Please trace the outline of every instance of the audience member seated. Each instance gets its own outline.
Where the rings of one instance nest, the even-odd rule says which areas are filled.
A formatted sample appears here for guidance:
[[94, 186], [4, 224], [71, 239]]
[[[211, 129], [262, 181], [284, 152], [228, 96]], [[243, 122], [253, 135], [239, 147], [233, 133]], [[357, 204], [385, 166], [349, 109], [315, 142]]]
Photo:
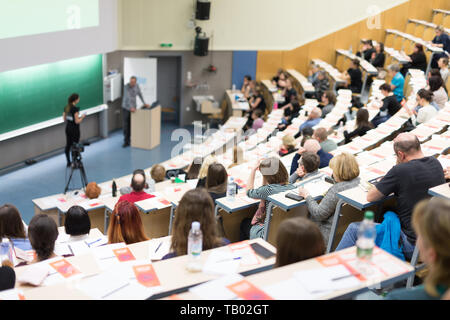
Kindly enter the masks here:
[[68, 242], [73, 242], [87, 239], [91, 228], [90, 218], [86, 210], [80, 206], [74, 206], [70, 207], [65, 216], [65, 220], [64, 225], [66, 234], [70, 235]]
[[400, 102], [401, 102], [404, 97], [403, 88], [404, 90], [404, 84], [405, 80], [403, 76], [400, 72], [400, 68], [398, 64], [391, 64], [388, 68], [388, 72], [391, 77], [392, 77], [391, 84], [391, 88], [399, 103]]
[[110, 222], [108, 228], [108, 242], [109, 244], [125, 242], [127, 245], [143, 241], [149, 240], [145, 233], [140, 214], [136, 206], [132, 203], [128, 201], [119, 201], [116, 205], [110, 217]]
[[155, 164], [157, 165], [153, 165], [150, 171], [151, 178], [157, 183], [161, 182], [165, 180], [166, 172], [165, 167], [159, 164]]
[[334, 213], [339, 199], [337, 196], [338, 193], [358, 186], [360, 181], [359, 175], [360, 171], [356, 158], [351, 154], [345, 152], [338, 155], [331, 160], [329, 165], [333, 172], [332, 176], [336, 182], [328, 191], [319, 204], [309, 193], [308, 190], [302, 187], [299, 187], [298, 194], [303, 197], [306, 201], [311, 220], [317, 223], [324, 238], [324, 244], [327, 245], [331, 229]]
[[[348, 132], [347, 130], [344, 130], [345, 144], [349, 143], [354, 137], [358, 136], [362, 136], [366, 134], [369, 130], [373, 129], [373, 125], [369, 120], [369, 113], [367, 109], [366, 108], [362, 108], [357, 111], [355, 123], [355, 128], [356, 129], [349, 133]], [[396, 99], [394, 100], [398, 103]]]
[[345, 88], [349, 89], [354, 93], [360, 94], [362, 89], [362, 73], [360, 69], [360, 63], [358, 59], [354, 59], [352, 60], [351, 61], [350, 67], [348, 70], [344, 71], [343, 76], [346, 83], [342, 85], [339, 85], [337, 89]]
[[285, 73], [283, 72], [285, 71], [281, 68], [280, 67], [277, 71], [277, 74], [272, 78], [271, 83], [276, 86], [278, 86], [278, 82], [280, 79], [281, 74]]
[[2, 264], [0, 267], [0, 292], [6, 290], [12, 289], [15, 287], [16, 277], [12, 262], [8, 260], [4, 260], [3, 262], [2, 260]]
[[336, 143], [328, 138], [328, 133], [326, 129], [324, 128], [318, 128], [314, 131], [313, 138], [315, 139], [319, 142], [321, 149], [326, 153], [328, 153], [334, 150], [338, 147]]
[[[399, 219], [401, 227], [400, 238], [402, 243], [403, 253], [406, 259], [410, 260], [414, 249], [416, 239], [416, 235], [411, 225], [411, 216], [413, 209], [418, 202], [424, 199], [429, 198], [428, 191], [431, 188], [445, 183], [443, 169], [439, 161], [433, 157], [425, 157], [422, 152], [419, 140], [414, 134], [408, 133], [401, 133], [394, 140], [394, 150], [397, 157], [397, 163], [375, 186], [371, 188], [367, 194], [367, 202], [373, 202], [378, 201], [391, 194], [396, 195], [397, 203], [395, 211]], [[345, 232], [336, 250], [340, 250], [349, 247], [354, 246], [356, 242], [358, 228], [360, 223], [351, 223]]]
[[289, 135], [285, 135], [282, 139], [282, 144], [278, 153], [280, 157], [284, 156], [293, 152], [296, 150], [296, 142], [293, 136]]
[[377, 52], [376, 51], [373, 46], [373, 44], [372, 40], [366, 40], [361, 42], [363, 43], [362, 47], [362, 51], [356, 53], [356, 56], [361, 57], [365, 60], [368, 61], [370, 61], [372, 57], [373, 53]]
[[384, 44], [379, 42], [375, 45], [375, 52], [373, 52], [370, 59], [370, 63], [375, 67], [378, 69], [383, 69], [384, 67], [385, 61]]
[[328, 79], [325, 71], [319, 71], [317, 72], [317, 76], [315, 79], [312, 83], [313, 87], [314, 86], [315, 90], [314, 94], [307, 93], [305, 96], [308, 98], [312, 98], [316, 99], [320, 101], [325, 91], [329, 90], [330, 86], [329, 81]]
[[336, 96], [333, 91], [325, 91], [321, 97], [321, 103], [319, 104], [319, 108], [321, 108], [322, 114], [321, 118], [325, 118], [326, 115], [332, 111], [336, 103]]
[[450, 39], [449, 35], [447, 35], [443, 26], [439, 26], [435, 28], [436, 35], [431, 42], [432, 46], [441, 48], [445, 51], [444, 52], [440, 53], [435, 53], [432, 60], [431, 64], [431, 68], [438, 68], [438, 66], [437, 62], [440, 58], [444, 57], [448, 57], [447, 56], [446, 52], [450, 53]]
[[418, 110], [414, 110], [413, 112], [416, 116], [416, 124], [424, 123], [430, 120], [437, 115], [438, 111], [435, 107], [431, 105], [433, 98], [433, 93], [425, 89], [420, 89], [417, 94], [416, 98], [418, 105]]
[[301, 125], [300, 125], [298, 133], [293, 137], [296, 139], [302, 134], [302, 130], [307, 127], [311, 127], [311, 128], [318, 124], [322, 119], [321, 117], [322, 113], [322, 112], [319, 107], [314, 107], [309, 114], [305, 122]]
[[287, 78], [285, 82], [287, 84], [286, 85], [283, 90], [282, 95], [284, 98], [284, 102], [279, 103], [278, 107], [283, 110], [289, 107], [291, 102], [292, 102], [293, 98], [297, 97], [297, 92], [293, 87], [292, 83], [293, 83], [291, 78]]
[[391, 117], [397, 113], [401, 108], [401, 106], [397, 98], [392, 91], [391, 86], [385, 83], [379, 87], [384, 97], [382, 100], [382, 104], [380, 108], [380, 112], [376, 115], [372, 121], [372, 123], [376, 128], [380, 124], [386, 121]]
[[312, 128], [313, 127], [306, 127], [302, 129], [301, 134], [302, 138], [300, 142], [300, 147], [304, 147], [305, 142], [310, 139], [312, 139], [312, 138], [314, 131]]
[[186, 174], [186, 180], [191, 180], [198, 179], [199, 172], [202, 164], [202, 158], [200, 157], [196, 157], [190, 165], [188, 170]]
[[228, 169], [241, 164], [244, 162], [244, 158], [243, 149], [240, 147], [236, 145], [233, 148], [233, 162], [232, 164], [228, 166]]
[[[266, 200], [272, 195], [281, 192], [293, 189], [296, 187], [288, 183], [289, 176], [285, 167], [279, 158], [271, 157], [261, 161], [259, 165], [253, 167], [250, 173], [249, 180], [246, 187], [247, 196], [256, 199], [261, 199], [258, 208], [256, 212], [251, 220], [247, 218], [242, 221], [241, 226], [241, 240], [249, 239], [262, 238], [264, 237], [264, 224], [267, 212]], [[257, 170], [259, 170], [263, 177], [263, 185], [255, 190], [254, 188], [254, 183], [255, 175]]]
[[260, 110], [264, 115], [266, 108], [266, 106], [262, 92], [262, 91], [259, 85], [256, 85], [256, 81], [252, 81], [253, 94], [249, 99], [249, 110], [247, 114], [248, 118], [248, 119], [244, 127], [244, 130], [248, 130], [248, 129], [252, 128], [253, 123], [254, 119], [254, 114], [256, 110]]
[[203, 251], [230, 244], [230, 240], [218, 237], [217, 228], [217, 223], [215, 218], [213, 201], [207, 191], [203, 189], [196, 190], [190, 190], [185, 193], [176, 208], [171, 241], [171, 252], [165, 255], [162, 259], [166, 259], [187, 254], [187, 249], [188, 235], [191, 228], [192, 222], [196, 221], [200, 223], [200, 227], [203, 237], [203, 242], [202, 249]]
[[317, 79], [318, 73], [320, 70], [319, 66], [311, 62], [310, 67], [310, 68], [308, 71], [308, 75], [307, 80], [312, 84]]
[[259, 129], [264, 125], [264, 120], [262, 119], [263, 113], [263, 111], [259, 109], [256, 109], [251, 113], [252, 123], [251, 129], [255, 132]]
[[291, 175], [297, 170], [298, 166], [298, 162], [301, 156], [304, 152], [310, 152], [314, 153], [318, 155], [320, 159], [319, 168], [320, 169], [328, 166], [330, 161], [333, 157], [334, 156], [329, 153], [327, 153], [322, 150], [319, 143], [316, 139], [309, 139], [305, 142], [304, 146], [299, 148], [293, 159], [291, 164], [290, 175]]
[[122, 195], [119, 199], [119, 203], [121, 201], [128, 201], [132, 203], [133, 203], [154, 197], [154, 195], [149, 194], [144, 191], [143, 191], [146, 185], [145, 176], [145, 174], [143, 174], [143, 170], [139, 169], [134, 172], [132, 177], [131, 184], [132, 191], [130, 193]]
[[438, 61], [438, 65], [442, 79], [443, 79], [444, 84], [446, 84], [448, 79], [449, 73], [448, 65], [449, 63], [449, 58], [445, 57], [441, 57]]
[[422, 72], [426, 72], [427, 66], [426, 56], [424, 50], [423, 45], [418, 43], [417, 42], [414, 46], [413, 52], [409, 57], [410, 62], [406, 64], [404, 64], [401, 70], [403, 77], [406, 77], [406, 75], [409, 69], [418, 69], [424, 71]]
[[429, 89], [433, 94], [432, 104], [434, 102], [439, 109], [443, 109], [448, 101], [448, 97], [447, 92], [446, 92], [444, 87], [444, 83], [441, 77], [437, 76], [432, 76], [428, 79]]
[[205, 187], [206, 183], [206, 179], [209, 166], [214, 163], [217, 163], [217, 160], [215, 156], [211, 154], [206, 157], [203, 162], [198, 175], [198, 180], [196, 188], [203, 187]]
[[283, 71], [279, 76], [278, 82], [277, 85], [278, 89], [281, 90], [286, 86], [286, 80], [288, 77], [287, 73]]
[[295, 218], [286, 219], [279, 225], [276, 242], [276, 256], [275, 267], [280, 267], [309, 259], [323, 255], [325, 252], [325, 247], [322, 235], [318, 227], [311, 221], [303, 217], [293, 217]]
[[315, 176], [319, 174], [318, 167], [319, 169], [320, 159], [317, 154], [310, 152], [304, 152], [301, 157], [298, 161], [298, 167], [295, 172], [290, 175], [289, 179], [289, 183], [293, 184], [299, 181], [305, 180]]
[[423, 200], [416, 205], [412, 217], [412, 225], [417, 235], [417, 245], [419, 249], [420, 260], [426, 264], [428, 271], [423, 284], [409, 289], [405, 288], [393, 290], [386, 297], [386, 299], [393, 300], [435, 300], [442, 299], [444, 294], [450, 286], [450, 275], [448, 271], [450, 268], [450, 243], [448, 240], [450, 236], [450, 201], [442, 198], [430, 198], [432, 199]]
[[[294, 97], [290, 104], [285, 108], [284, 109], [284, 115], [281, 121], [278, 125], [278, 130], [283, 131], [290, 125], [292, 124], [292, 120], [298, 117], [301, 109], [301, 105], [304, 105], [304, 100], [300, 97]], [[303, 100], [300, 104], [299, 99]]]
[[28, 235], [32, 248], [36, 253], [36, 257], [31, 263], [41, 262], [50, 258], [57, 257], [54, 251], [56, 239], [58, 238], [58, 229], [55, 221], [46, 214], [38, 214], [33, 217], [30, 222], [28, 230]]
[[10, 204], [7, 204], [0, 206], [0, 239], [4, 238], [8, 238], [12, 243], [14, 247], [17, 247], [23, 250], [32, 250], [31, 245], [27, 237], [22, 219], [20, 213], [16, 207]]
[[97, 184], [96, 182], [90, 182], [86, 187], [85, 195], [90, 199], [95, 199], [99, 197], [101, 193], [101, 189]]
[[227, 190], [228, 176], [227, 172], [225, 168], [222, 164], [218, 163], [214, 163], [209, 166], [208, 169], [206, 183], [206, 188], [212, 199], [213, 199], [214, 204], [216, 199], [226, 197]]
[[252, 94], [250, 84], [251, 80], [252, 82], [252, 77], [249, 75], [245, 75], [244, 78], [243, 84], [241, 89], [241, 93], [245, 95], [244, 96], [245, 98], [249, 98]]

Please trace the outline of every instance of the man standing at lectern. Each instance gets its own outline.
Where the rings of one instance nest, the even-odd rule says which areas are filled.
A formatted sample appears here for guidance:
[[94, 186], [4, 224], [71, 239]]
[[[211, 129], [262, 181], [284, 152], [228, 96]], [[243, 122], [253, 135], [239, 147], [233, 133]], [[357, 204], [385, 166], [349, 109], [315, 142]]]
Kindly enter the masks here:
[[137, 78], [134, 76], [132, 76], [128, 84], [124, 86], [124, 91], [122, 103], [123, 113], [123, 123], [124, 141], [123, 148], [130, 146], [130, 125], [131, 127], [130, 120], [131, 116], [130, 112], [135, 112], [137, 107], [137, 97], [138, 95], [145, 107], [149, 108], [149, 105], [145, 103], [141, 91], [137, 82]]

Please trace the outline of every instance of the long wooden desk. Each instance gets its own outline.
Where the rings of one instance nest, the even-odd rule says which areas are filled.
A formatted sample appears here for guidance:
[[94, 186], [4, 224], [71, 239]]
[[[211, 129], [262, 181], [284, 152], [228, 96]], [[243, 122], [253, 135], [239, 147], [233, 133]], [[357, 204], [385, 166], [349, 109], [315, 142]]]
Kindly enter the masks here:
[[[409, 276], [414, 273], [414, 268], [410, 265], [382, 250], [376, 247], [374, 249], [373, 260], [369, 270], [373, 273], [368, 275], [361, 271], [356, 262], [356, 247], [352, 247], [341, 251], [314, 258], [288, 265], [245, 277], [244, 280], [265, 293], [268, 299], [297, 300], [323, 299], [348, 299], [358, 294], [365, 292], [372, 288], [384, 287], [405, 279]], [[312, 294], [306, 289], [302, 282], [298, 279], [302, 272], [314, 272], [314, 277], [327, 277], [328, 267], [334, 267], [337, 266], [342, 266], [349, 271], [353, 278], [353, 282], [341, 288], [331, 289], [324, 284], [322, 293]], [[181, 299], [192, 300], [203, 299], [191, 291], [177, 295]], [[218, 285], [217, 290], [227, 290]], [[313, 276], [311, 273], [306, 273], [309, 275]]]
[[435, 197], [440, 197], [445, 199], [450, 200], [450, 188], [449, 183], [445, 183], [445, 184], [440, 185], [433, 188], [429, 189], [429, 194]]

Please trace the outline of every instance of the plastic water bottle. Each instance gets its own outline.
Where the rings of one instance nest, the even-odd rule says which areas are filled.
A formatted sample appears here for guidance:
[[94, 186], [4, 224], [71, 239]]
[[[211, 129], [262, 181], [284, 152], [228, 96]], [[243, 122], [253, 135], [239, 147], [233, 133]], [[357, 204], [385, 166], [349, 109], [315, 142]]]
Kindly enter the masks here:
[[201, 271], [201, 265], [200, 258], [202, 250], [203, 239], [202, 232], [200, 228], [200, 223], [196, 221], [192, 222], [190, 231], [188, 237], [188, 248], [187, 252], [188, 256], [188, 263], [187, 267], [188, 271], [195, 272]]
[[278, 109], [278, 102], [275, 102], [273, 106], [273, 109], [276, 110]]
[[[364, 267], [369, 267], [372, 256], [374, 245], [375, 247], [376, 230], [375, 225], [373, 221], [374, 217], [374, 212], [370, 211], [365, 212], [365, 213], [363, 222], [360, 225], [358, 232], [358, 236], [356, 244], [357, 248], [357, 256], [359, 264], [363, 269], [367, 269]], [[362, 272], [366, 271], [367, 272], [370, 270], [361, 270]]]
[[234, 178], [230, 176], [228, 179], [227, 192], [227, 197], [229, 200], [234, 201], [236, 193], [236, 185], [234, 181]]
[[3, 238], [1, 243], [0, 246], [0, 263], [6, 260], [13, 262], [13, 251], [11, 243], [9, 239], [7, 238]]
[[232, 87], [232, 91], [236, 91], [236, 86], [233, 82]]
[[155, 192], [155, 183], [154, 178], [153, 180], [152, 178], [148, 180], [148, 186], [149, 192]]

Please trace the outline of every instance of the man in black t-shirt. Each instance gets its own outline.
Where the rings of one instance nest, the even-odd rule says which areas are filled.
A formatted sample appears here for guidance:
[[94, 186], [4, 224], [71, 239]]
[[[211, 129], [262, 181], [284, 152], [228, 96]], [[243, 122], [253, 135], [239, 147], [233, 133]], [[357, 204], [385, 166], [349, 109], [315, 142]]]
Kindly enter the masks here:
[[[431, 188], [445, 183], [443, 168], [438, 160], [433, 157], [425, 157], [421, 150], [420, 142], [414, 134], [408, 133], [400, 133], [394, 141], [394, 148], [397, 158], [397, 164], [367, 193], [367, 201], [372, 202], [378, 201], [391, 194], [395, 195], [397, 199], [397, 204], [396, 213], [400, 221], [401, 229], [400, 239], [403, 245], [403, 252], [406, 258], [410, 259], [414, 250], [416, 235], [412, 227], [411, 218], [413, 210], [416, 204], [422, 200], [429, 197], [428, 190]], [[353, 223], [348, 226], [336, 250], [343, 249], [355, 245], [359, 223]]]

